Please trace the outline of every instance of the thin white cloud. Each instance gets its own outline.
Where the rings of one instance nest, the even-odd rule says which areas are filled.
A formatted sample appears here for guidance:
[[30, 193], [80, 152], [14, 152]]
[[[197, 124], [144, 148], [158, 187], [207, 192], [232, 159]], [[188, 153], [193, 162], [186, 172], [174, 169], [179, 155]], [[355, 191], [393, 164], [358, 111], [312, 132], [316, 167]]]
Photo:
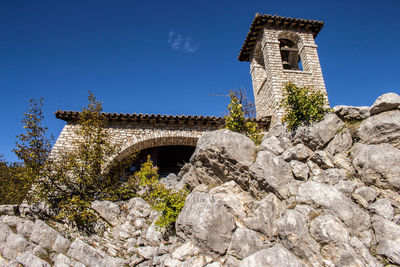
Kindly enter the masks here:
[[191, 53], [193, 53], [198, 50], [199, 46], [198, 44], [194, 42], [188, 37], [184, 37], [184, 36], [173, 31], [170, 31], [168, 35], [169, 36], [168, 43], [170, 44], [171, 48], [175, 50], [179, 50]]

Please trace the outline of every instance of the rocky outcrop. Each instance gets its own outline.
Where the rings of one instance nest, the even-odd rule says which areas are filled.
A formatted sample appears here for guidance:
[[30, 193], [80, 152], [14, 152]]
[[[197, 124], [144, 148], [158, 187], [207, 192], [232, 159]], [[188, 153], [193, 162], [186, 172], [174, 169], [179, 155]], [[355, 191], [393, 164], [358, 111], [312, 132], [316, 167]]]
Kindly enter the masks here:
[[98, 201], [91, 204], [101, 219], [99, 234], [84, 236], [56, 222], [40, 220], [25, 206], [0, 206], [0, 266], [133, 266], [361, 266], [400, 265], [400, 151], [398, 145], [398, 111], [397, 94], [388, 94], [378, 99], [372, 107], [334, 107], [335, 114], [327, 114], [324, 120], [307, 127], [302, 127], [293, 133], [289, 133], [281, 126], [275, 126], [264, 138], [260, 146], [256, 146], [245, 136], [225, 130], [207, 133], [201, 138], [189, 164], [185, 165], [179, 175], [169, 175], [164, 184], [171, 188], [181, 188], [186, 185], [192, 190], [176, 223], [176, 235], [168, 235], [153, 224], [159, 215], [142, 198], [136, 198], [118, 203]]

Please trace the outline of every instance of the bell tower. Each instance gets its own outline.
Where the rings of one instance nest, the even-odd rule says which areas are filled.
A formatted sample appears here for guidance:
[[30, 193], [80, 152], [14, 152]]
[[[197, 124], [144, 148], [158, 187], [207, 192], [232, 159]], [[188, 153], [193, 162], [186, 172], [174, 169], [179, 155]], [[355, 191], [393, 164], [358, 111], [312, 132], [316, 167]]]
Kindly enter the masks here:
[[256, 14], [246, 38], [241, 49], [238, 60], [242, 61], [246, 61], [250, 62], [250, 66], [257, 117], [271, 116], [271, 125], [279, 123], [283, 114], [283, 110], [279, 106], [283, 95], [284, 83], [291, 82], [301, 87], [308, 86], [326, 93], [325, 85], [320, 65], [315, 38], [322, 28], [324, 24], [320, 21], [299, 19], [277, 16]]

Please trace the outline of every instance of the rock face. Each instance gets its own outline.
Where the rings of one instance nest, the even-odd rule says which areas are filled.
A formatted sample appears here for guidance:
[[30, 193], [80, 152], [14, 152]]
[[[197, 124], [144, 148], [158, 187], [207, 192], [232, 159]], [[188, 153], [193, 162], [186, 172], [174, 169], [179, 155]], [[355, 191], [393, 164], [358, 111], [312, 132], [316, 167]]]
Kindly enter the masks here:
[[[177, 176], [173, 175], [163, 181], [169, 188], [180, 188], [187, 185], [191, 190], [175, 225], [176, 235], [167, 233], [157, 228], [154, 222], [159, 215], [145, 200], [137, 197], [123, 202], [95, 201], [91, 206], [100, 217], [99, 224], [105, 228], [97, 234], [86, 236], [57, 222], [38, 219], [28, 205], [0, 205], [0, 266], [176, 266], [185, 267], [200, 266], [373, 266], [400, 265], [400, 163], [398, 94], [387, 94], [377, 99], [372, 107], [355, 107], [339, 106], [334, 108], [335, 114], [328, 114], [322, 121], [307, 127], [302, 127], [293, 133], [286, 132], [283, 126], [275, 126], [264, 138], [261, 145], [257, 147], [245, 136], [225, 130], [207, 133], [201, 138], [189, 164], [185, 165]], [[358, 130], [351, 125], [355, 120], [360, 126]]]

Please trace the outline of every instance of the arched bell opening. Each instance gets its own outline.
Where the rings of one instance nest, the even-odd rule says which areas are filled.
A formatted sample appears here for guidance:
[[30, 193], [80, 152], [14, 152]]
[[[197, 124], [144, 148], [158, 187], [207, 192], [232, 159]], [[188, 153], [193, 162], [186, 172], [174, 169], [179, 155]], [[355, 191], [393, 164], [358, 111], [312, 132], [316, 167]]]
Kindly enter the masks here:
[[282, 60], [283, 69], [288, 70], [303, 70], [301, 59], [299, 54], [299, 50], [296, 43], [288, 39], [282, 38], [279, 41], [280, 52]]

